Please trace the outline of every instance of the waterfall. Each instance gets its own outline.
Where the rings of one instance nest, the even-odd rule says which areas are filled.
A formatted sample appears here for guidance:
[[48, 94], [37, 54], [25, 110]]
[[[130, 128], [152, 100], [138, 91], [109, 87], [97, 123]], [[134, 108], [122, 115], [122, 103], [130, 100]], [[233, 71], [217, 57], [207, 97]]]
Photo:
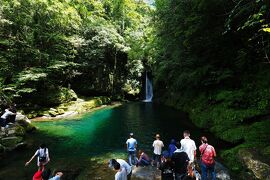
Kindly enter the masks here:
[[146, 71], [146, 75], [145, 78], [146, 76], [145, 83], [145, 98], [144, 102], [152, 102], [153, 94], [153, 92], [152, 83], [148, 77], [147, 73]]

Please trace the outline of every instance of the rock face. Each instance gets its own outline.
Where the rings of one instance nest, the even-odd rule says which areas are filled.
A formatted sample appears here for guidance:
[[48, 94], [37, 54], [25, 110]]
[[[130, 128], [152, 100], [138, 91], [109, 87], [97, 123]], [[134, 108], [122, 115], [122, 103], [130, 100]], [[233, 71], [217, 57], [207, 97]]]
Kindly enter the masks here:
[[25, 116], [19, 113], [18, 112], [16, 116], [16, 120], [15, 124], [9, 124], [8, 127], [4, 128], [1, 128], [0, 133], [0, 153], [4, 153], [19, 148], [23, 147], [27, 144], [24, 141], [24, 137], [26, 132], [32, 131], [36, 129], [35, 128], [32, 124], [31, 126], [31, 121]]
[[255, 158], [253, 153], [252, 150], [248, 149], [241, 149], [238, 154], [239, 156], [239, 158], [246, 167], [253, 172], [254, 176], [258, 179], [265, 180], [270, 180], [270, 166], [267, 164]]

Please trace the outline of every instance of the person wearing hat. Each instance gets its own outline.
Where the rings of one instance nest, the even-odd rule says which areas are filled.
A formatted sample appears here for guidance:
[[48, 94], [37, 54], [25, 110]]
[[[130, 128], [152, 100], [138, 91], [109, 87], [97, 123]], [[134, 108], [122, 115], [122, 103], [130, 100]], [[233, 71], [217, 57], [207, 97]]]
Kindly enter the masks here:
[[160, 135], [158, 134], [156, 134], [156, 139], [153, 143], [154, 152], [152, 164], [153, 166], [155, 163], [158, 169], [161, 161], [161, 155], [162, 149], [164, 146], [163, 142], [160, 139]]
[[[128, 162], [130, 166], [135, 165], [137, 164], [137, 160], [136, 153], [137, 143], [136, 139], [133, 138], [133, 135], [135, 134], [131, 133], [130, 132], [130, 136], [128, 140], [127, 138], [126, 144], [128, 153]], [[132, 163], [133, 162], [135, 163]]]

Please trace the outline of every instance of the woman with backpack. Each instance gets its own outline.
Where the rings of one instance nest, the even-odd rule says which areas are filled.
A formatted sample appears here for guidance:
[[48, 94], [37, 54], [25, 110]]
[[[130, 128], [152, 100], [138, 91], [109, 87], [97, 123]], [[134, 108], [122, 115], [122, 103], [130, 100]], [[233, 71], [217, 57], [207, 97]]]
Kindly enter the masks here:
[[207, 138], [204, 136], [200, 138], [202, 143], [199, 149], [201, 153], [201, 166], [202, 176], [202, 180], [206, 180], [208, 179], [207, 174], [208, 176], [208, 171], [209, 171], [212, 177], [212, 180], [216, 180], [215, 166], [215, 162], [214, 158], [216, 157], [216, 153], [214, 147], [208, 144]]
[[28, 162], [26, 162], [25, 166], [28, 166], [31, 161], [37, 156], [37, 165], [38, 167], [43, 166], [45, 166], [50, 160], [49, 155], [49, 151], [45, 144], [41, 144], [40, 147], [31, 158]]

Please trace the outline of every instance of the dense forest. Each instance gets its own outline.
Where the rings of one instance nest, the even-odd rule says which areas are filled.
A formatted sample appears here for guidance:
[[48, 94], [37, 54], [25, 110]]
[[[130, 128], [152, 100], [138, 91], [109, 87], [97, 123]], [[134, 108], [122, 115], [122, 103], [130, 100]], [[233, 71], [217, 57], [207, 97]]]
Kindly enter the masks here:
[[45, 0], [1, 0], [0, 11], [0, 58], [1, 64], [0, 79], [1, 95], [2, 99], [8, 103], [12, 102], [18, 105], [33, 107], [47, 106], [51, 106], [74, 99], [76, 95], [74, 91], [78, 94], [88, 96], [104, 95], [111, 96], [115, 98], [121, 98], [128, 94], [137, 95], [141, 87], [140, 80], [149, 55], [146, 43], [151, 41], [151, 29], [149, 25], [150, 19], [151, 7], [146, 4], [142, 1], [124, 0], [118, 0], [114, 1], [104, 0], [100, 1], [92, 0], [85, 1], [83, 0], [57, 1]]
[[232, 143], [238, 145], [233, 148], [223, 151], [221, 156], [228, 162], [230, 168], [236, 171], [243, 170], [237, 158], [239, 149], [246, 148], [253, 148], [259, 150], [264, 160], [269, 159], [270, 151], [269, 135], [270, 123], [270, 56], [270, 1], [264, 0], [249, 1], [245, 0], [228, 1], [218, 0], [186, 0], [178, 1], [156, 0], [155, 23], [155, 64], [153, 69], [155, 84], [155, 97], [159, 97], [160, 101], [188, 112], [192, 120], [195, 124], [212, 132], [218, 137]]
[[49, 107], [73, 100], [80, 96], [111, 96], [115, 99], [123, 99], [131, 96], [138, 97], [142, 89], [143, 75], [146, 71], [151, 72], [154, 83], [155, 100], [160, 102], [188, 112], [192, 121], [198, 126], [210, 131], [220, 138], [233, 144], [232, 148], [223, 151], [221, 155], [231, 169], [237, 172], [243, 168], [237, 158], [239, 149], [255, 147], [263, 157], [270, 157], [269, 131], [270, 125], [270, 56], [270, 1], [266, 0], [249, 1], [245, 0], [226, 1], [218, 0], [156, 0], [154, 4], [150, 5], [141, 0], [11, 0], [0, 0], [0, 92], [1, 104], [17, 103], [21, 108], [33, 108]]

